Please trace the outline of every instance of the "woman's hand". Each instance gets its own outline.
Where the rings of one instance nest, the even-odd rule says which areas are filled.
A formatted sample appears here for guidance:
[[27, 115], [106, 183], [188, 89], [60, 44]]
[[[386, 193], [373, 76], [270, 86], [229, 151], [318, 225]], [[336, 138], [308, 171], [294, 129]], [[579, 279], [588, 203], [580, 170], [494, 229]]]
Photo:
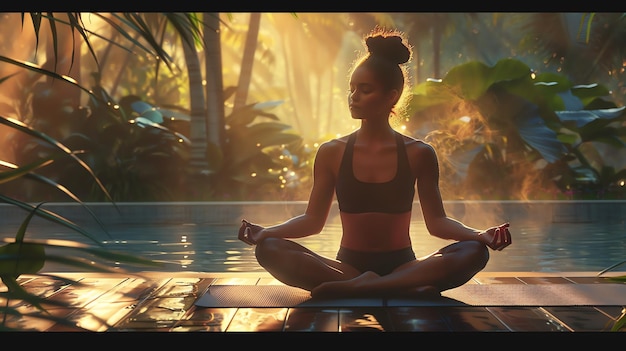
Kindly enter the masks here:
[[264, 228], [258, 225], [251, 223], [242, 218], [242, 223], [238, 233], [238, 239], [249, 245], [256, 245], [258, 238], [258, 233]]
[[510, 245], [512, 242], [512, 238], [509, 229], [509, 223], [505, 223], [499, 226], [487, 229], [484, 233], [480, 234], [485, 238], [485, 242], [487, 246], [494, 250], [498, 250], [499, 251]]

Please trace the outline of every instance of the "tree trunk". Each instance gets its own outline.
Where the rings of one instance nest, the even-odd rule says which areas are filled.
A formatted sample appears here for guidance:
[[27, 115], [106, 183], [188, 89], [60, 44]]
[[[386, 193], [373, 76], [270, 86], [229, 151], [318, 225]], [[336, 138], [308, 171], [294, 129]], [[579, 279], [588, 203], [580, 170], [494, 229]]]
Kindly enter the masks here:
[[[207, 152], [207, 121], [205, 115], [205, 106], [204, 89], [202, 83], [202, 75], [198, 55], [192, 40], [190, 45], [186, 40], [181, 40], [185, 58], [189, 79], [190, 101], [190, 138], [191, 142], [190, 161], [191, 172], [195, 174], [202, 172], [208, 169]], [[191, 32], [188, 32], [189, 37], [192, 38]]]
[[204, 18], [204, 33], [203, 37], [205, 49], [206, 92], [207, 102], [206, 100], [207, 141], [221, 149], [224, 144], [225, 113], [224, 110], [223, 85], [222, 67], [219, 13], [205, 13]]
[[433, 49], [433, 75], [435, 79], [441, 79], [441, 67], [440, 69], [441, 61], [440, 55], [441, 53], [441, 45], [442, 29], [439, 25], [435, 25], [433, 29], [433, 43], [432, 41]]
[[250, 14], [248, 31], [245, 44], [239, 78], [233, 106], [233, 110], [236, 110], [241, 107], [245, 106], [249, 89], [254, 61], [254, 55], [256, 50], [261, 17], [261, 13], [254, 12]]

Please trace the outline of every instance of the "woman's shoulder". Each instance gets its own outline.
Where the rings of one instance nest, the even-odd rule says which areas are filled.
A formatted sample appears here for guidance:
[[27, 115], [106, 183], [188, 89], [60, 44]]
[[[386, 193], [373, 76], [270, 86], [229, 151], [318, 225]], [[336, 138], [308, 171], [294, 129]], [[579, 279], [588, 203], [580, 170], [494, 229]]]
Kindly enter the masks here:
[[331, 139], [321, 143], [319, 149], [324, 149], [328, 150], [335, 151], [338, 149], [344, 149], [350, 135], [349, 133], [348, 135], [346, 135]]
[[347, 137], [340, 137], [328, 140], [320, 144], [316, 154], [315, 161], [317, 168], [322, 169], [328, 167], [335, 175], [337, 171], [347, 144]]
[[408, 135], [402, 134], [407, 151], [408, 155], [415, 156], [434, 155], [435, 151], [434, 147], [429, 143], [421, 139], [416, 138]]
[[317, 151], [317, 159], [332, 160], [342, 155], [347, 143], [348, 136], [342, 136], [325, 141], [320, 144]]
[[425, 148], [427, 149], [432, 147], [429, 143], [421, 139], [416, 138], [405, 134], [399, 133], [403, 137], [404, 143], [407, 147], [413, 147], [422, 149]]

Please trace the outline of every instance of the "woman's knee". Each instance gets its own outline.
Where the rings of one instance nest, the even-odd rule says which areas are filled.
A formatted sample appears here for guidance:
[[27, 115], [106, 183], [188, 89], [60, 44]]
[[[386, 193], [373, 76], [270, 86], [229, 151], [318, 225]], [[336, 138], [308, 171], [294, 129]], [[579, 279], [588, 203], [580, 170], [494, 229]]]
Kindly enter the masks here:
[[468, 281], [477, 273], [484, 269], [489, 259], [489, 250], [487, 246], [477, 241], [465, 241], [461, 242], [458, 242], [454, 252], [456, 252], [459, 256], [455, 256], [457, 265], [448, 272], [450, 275], [446, 281], [442, 284], [437, 285], [442, 291], [456, 287], [466, 283]]
[[485, 267], [489, 260], [490, 256], [489, 252], [489, 248], [484, 244], [478, 241], [466, 241], [466, 248], [473, 259], [471, 260], [477, 264], [478, 269], [481, 269]]
[[289, 248], [289, 241], [279, 238], [265, 238], [258, 242], [257, 243], [255, 249], [255, 255], [258, 263], [264, 266], [280, 259]]
[[479, 270], [483, 269], [486, 265], [489, 259], [489, 251], [488, 247], [484, 244], [478, 241], [468, 240], [470, 241], [464, 241], [453, 244], [450, 246], [454, 245], [454, 250], [449, 252], [457, 252], [459, 256], [457, 256], [465, 267], [474, 267], [474, 270]]
[[263, 260], [267, 257], [271, 257], [276, 250], [277, 243], [275, 238], [266, 238], [257, 242], [255, 248], [255, 255], [258, 260]]

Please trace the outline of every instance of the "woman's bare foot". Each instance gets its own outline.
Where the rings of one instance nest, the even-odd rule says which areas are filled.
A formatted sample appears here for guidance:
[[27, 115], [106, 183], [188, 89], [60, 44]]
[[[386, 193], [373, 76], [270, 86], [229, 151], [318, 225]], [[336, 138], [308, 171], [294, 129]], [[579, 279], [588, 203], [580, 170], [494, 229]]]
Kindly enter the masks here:
[[314, 298], [335, 298], [358, 297], [372, 295], [372, 291], [367, 288], [368, 283], [380, 277], [379, 275], [371, 271], [367, 271], [352, 279], [336, 281], [331, 281], [323, 283], [316, 287], [311, 292], [311, 296]]
[[347, 280], [333, 281], [323, 283], [316, 287], [311, 292], [312, 298], [343, 298], [366, 297], [405, 298], [433, 298], [441, 296], [441, 292], [437, 287], [429, 285], [414, 288], [410, 288], [401, 290], [389, 291], [382, 290], [382, 287], [375, 287], [375, 282], [380, 276], [374, 272], [368, 271], [352, 279]]

